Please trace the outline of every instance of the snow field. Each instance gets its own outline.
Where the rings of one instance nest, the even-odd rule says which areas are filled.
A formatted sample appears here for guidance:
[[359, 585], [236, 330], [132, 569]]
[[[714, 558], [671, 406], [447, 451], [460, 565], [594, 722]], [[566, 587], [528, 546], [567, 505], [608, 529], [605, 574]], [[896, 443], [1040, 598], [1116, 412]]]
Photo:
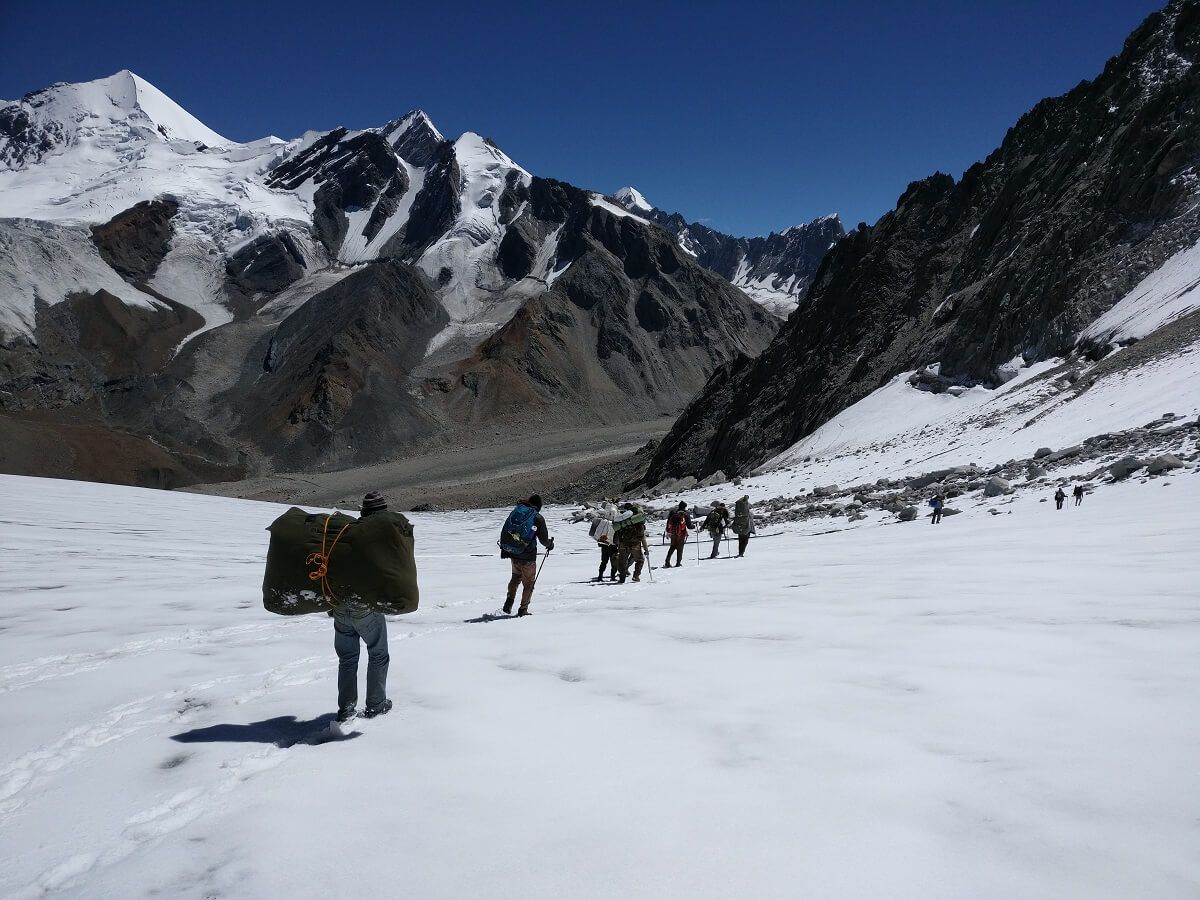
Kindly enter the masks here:
[[176, 897], [330, 896], [353, 886], [392, 896], [587, 897], [631, 896], [1190, 897], [1200, 890], [1198, 720], [1200, 611], [1199, 478], [1193, 474], [1107, 487], [1061, 512], [1028, 493], [1005, 499], [1001, 517], [973, 506], [934, 529], [925, 521], [816, 536], [799, 529], [753, 541], [748, 559], [694, 563], [624, 587], [583, 585], [599, 561], [584, 529], [547, 513], [559, 547], [545, 565], [530, 620], [469, 623], [499, 606], [508, 572], [493, 550], [502, 511], [414, 515], [423, 598], [419, 612], [390, 620], [392, 712], [349, 740], [309, 746], [298, 739], [322, 731], [334, 705], [336, 662], [328, 618], [280, 619], [261, 610], [260, 589], [266, 525], [283, 507], [210, 497], [1, 475], [4, 612], [0, 643], [0, 841], [9, 864], [0, 869], [0, 896], [116, 897], [160, 891]]

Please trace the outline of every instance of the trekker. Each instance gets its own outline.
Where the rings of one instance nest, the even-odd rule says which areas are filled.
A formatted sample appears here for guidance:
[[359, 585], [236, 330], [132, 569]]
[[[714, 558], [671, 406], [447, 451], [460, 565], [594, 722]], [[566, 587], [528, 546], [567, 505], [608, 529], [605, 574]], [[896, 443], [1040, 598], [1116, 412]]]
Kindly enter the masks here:
[[738, 558], [744, 557], [750, 539], [750, 535], [756, 532], [753, 515], [750, 506], [748, 495], [745, 495], [736, 502], [733, 520], [733, 530], [738, 538]]
[[944, 506], [944, 499], [942, 495], [938, 494], [931, 499], [929, 503], [933, 510], [931, 524], [939, 524], [942, 518]]
[[1057, 489], [1054, 495], [1054, 499], [1056, 504], [1056, 509], [1061, 510], [1067, 496], [1060, 485]]
[[549, 551], [554, 550], [554, 540], [549, 536], [545, 520], [541, 514], [542, 498], [535, 493], [526, 501], [517, 505], [509, 515], [503, 527], [500, 540], [501, 558], [510, 559], [512, 572], [503, 609], [505, 614], [511, 614], [519, 585], [523, 589], [517, 615], [522, 616], [530, 615], [529, 607], [537, 575], [537, 546], [539, 542]]
[[1076, 485], [1073, 490], [1073, 494], [1075, 502], [1074, 505], [1077, 506], [1081, 504], [1084, 494], [1084, 489], [1083, 485]]
[[618, 568], [617, 563], [618, 549], [615, 543], [615, 533], [613, 529], [613, 521], [617, 515], [617, 508], [610, 502], [606, 502], [602, 505], [599, 517], [593, 527], [592, 535], [596, 540], [601, 552], [601, 559], [596, 582], [603, 582], [606, 568], [610, 571], [609, 580], [616, 581], [618, 577]]
[[702, 525], [712, 538], [713, 545], [709, 560], [719, 556], [720, 542], [729, 523], [729, 513], [724, 504], [718, 501], [713, 504]]
[[686, 545], [689, 533], [694, 527], [686, 502], [681, 501], [675, 510], [672, 510], [667, 519], [666, 530], [670, 544], [666, 557], [665, 568], [672, 567], [671, 561], [672, 553], [676, 555], [675, 567], [680, 567], [684, 550]]
[[618, 563], [620, 583], [624, 583], [629, 576], [629, 565], [631, 561], [635, 563], [632, 580], [638, 583], [644, 565], [647, 561], [649, 550], [646, 540], [644, 513], [632, 502], [621, 505], [625, 515], [619, 516], [615, 524], [619, 552]]
[[[366, 707], [362, 714], [368, 719], [389, 712], [394, 704], [386, 696], [386, 680], [390, 660], [388, 648], [386, 620], [383, 614], [357, 602], [347, 602], [329, 613], [334, 620], [334, 647], [339, 659], [338, 682], [338, 706], [337, 721], [345, 722], [357, 716], [357, 674], [361, 642], [366, 645], [368, 657], [366, 677]], [[364, 496], [360, 512], [360, 519], [387, 510], [387, 501], [381, 493], [372, 491]]]

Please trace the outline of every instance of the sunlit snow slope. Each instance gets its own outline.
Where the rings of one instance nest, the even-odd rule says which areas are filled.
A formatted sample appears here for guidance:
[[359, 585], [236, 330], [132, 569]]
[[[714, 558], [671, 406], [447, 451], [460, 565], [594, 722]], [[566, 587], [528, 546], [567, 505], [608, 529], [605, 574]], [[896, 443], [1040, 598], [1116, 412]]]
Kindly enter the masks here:
[[996, 517], [974, 503], [944, 525], [881, 525], [817, 537], [797, 530], [756, 539], [747, 559], [696, 563], [626, 587], [584, 585], [598, 559], [582, 528], [548, 515], [560, 543], [544, 569], [531, 620], [469, 622], [497, 608], [508, 572], [493, 550], [500, 512], [415, 515], [423, 607], [391, 622], [391, 716], [365, 724], [353, 740], [307, 745], [326, 726], [336, 693], [331, 621], [321, 616], [288, 621], [263, 612], [259, 598], [266, 525], [281, 507], [224, 499], [0, 475], [5, 610], [0, 625], [0, 896], [330, 897], [352, 893], [420, 897], [1194, 897], [1200, 889], [1198, 854], [1200, 639], [1200, 480], [1191, 469], [1169, 478], [1107, 486], [1063, 512], [1021, 493]]

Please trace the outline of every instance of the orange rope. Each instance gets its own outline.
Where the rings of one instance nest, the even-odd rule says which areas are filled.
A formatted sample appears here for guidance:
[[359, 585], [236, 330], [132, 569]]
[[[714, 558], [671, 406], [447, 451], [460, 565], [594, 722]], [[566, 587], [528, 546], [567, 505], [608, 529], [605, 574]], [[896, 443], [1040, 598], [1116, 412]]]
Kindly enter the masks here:
[[308, 573], [309, 580], [319, 581], [324, 599], [331, 602], [334, 606], [338, 605], [338, 601], [328, 583], [328, 568], [332, 553], [338, 541], [350, 524], [344, 525], [326, 552], [326, 542], [328, 525], [332, 515], [326, 517], [322, 535], [322, 547], [321, 551], [310, 554], [306, 561], [306, 565], [316, 565], [316, 569]]

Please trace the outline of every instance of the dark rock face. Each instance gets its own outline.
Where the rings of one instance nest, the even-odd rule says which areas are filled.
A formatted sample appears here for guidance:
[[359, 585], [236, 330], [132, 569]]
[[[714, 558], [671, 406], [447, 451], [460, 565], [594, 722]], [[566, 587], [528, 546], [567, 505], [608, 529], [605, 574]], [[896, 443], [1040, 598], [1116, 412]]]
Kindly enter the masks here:
[[336, 254], [346, 236], [348, 225], [347, 212], [363, 209], [374, 209], [364, 233], [375, 234], [409, 187], [407, 172], [399, 165], [391, 147], [380, 133], [369, 131], [349, 137], [346, 129], [339, 128], [324, 136], [302, 152], [288, 159], [273, 170], [266, 181], [270, 186], [293, 191], [310, 179], [319, 186], [314, 195], [314, 225], [320, 239], [330, 253]]
[[416, 110], [380, 129], [383, 134], [391, 141], [391, 145], [398, 155], [416, 168], [426, 168], [434, 161], [444, 140], [423, 112]]
[[448, 317], [431, 286], [421, 273], [397, 260], [373, 263], [318, 294], [285, 319], [272, 334], [263, 353], [264, 373], [245, 389], [237, 388], [224, 399], [243, 411], [236, 432], [285, 464], [378, 459], [434, 429], [434, 420], [411, 394], [410, 370], [422, 359], [429, 338], [447, 323]]
[[718, 365], [738, 355], [758, 352], [769, 340], [775, 325], [773, 318], [722, 279], [693, 262], [666, 232], [633, 218], [615, 215], [593, 204], [588, 193], [557, 181], [533, 178], [528, 189], [532, 223], [520, 218], [521, 228], [510, 229], [499, 251], [510, 273], [525, 272], [538, 236], [559, 229], [558, 268], [566, 268], [548, 291], [525, 303], [515, 316], [452, 373], [460, 388], [449, 400], [452, 414], [472, 420], [526, 416], [536, 408], [539, 416], [578, 420], [581, 408], [597, 421], [617, 421], [677, 410]]
[[459, 195], [461, 173], [451, 142], [445, 142], [440, 145], [426, 174], [422, 189], [413, 201], [408, 221], [402, 233], [392, 238], [384, 249], [384, 255], [397, 255], [411, 259], [415, 258], [450, 228], [461, 210]]
[[[19, 103], [0, 108], [0, 161], [14, 168], [37, 162], [65, 140], [65, 135], [56, 123], [42, 124], [33, 121], [26, 110]], [[24, 103], [29, 103], [37, 97], [35, 93], [26, 96]]]
[[174, 423], [166, 423], [157, 410], [161, 399], [160, 373], [183, 337], [203, 325], [203, 319], [193, 311], [163, 298], [159, 308], [129, 307], [106, 291], [75, 294], [63, 302], [38, 308], [34, 340], [16, 339], [0, 346], [0, 468], [9, 473], [86, 479], [167, 488], [243, 477], [246, 467], [235, 452], [219, 447], [198, 426], [177, 416]]
[[1000, 147], [957, 181], [940, 173], [909, 186], [892, 211], [871, 228], [863, 226], [833, 247], [804, 300], [767, 351], [753, 363], [719, 374], [676, 424], [650, 467], [649, 484], [676, 475], [746, 471], [786, 448], [899, 373], [938, 361], [941, 376], [957, 383], [996, 383], [1004, 379], [999, 367], [1020, 353], [1028, 362], [1071, 352], [1078, 332], [1200, 232], [1189, 171], [1200, 158], [1200, 64], [1200, 15], [1195, 4], [1176, 0], [1147, 19], [1097, 79], [1037, 105], [1011, 129]]
[[57, 304], [38, 306], [34, 340], [16, 340], [0, 346], [0, 409], [15, 411], [65, 409], [102, 398], [111, 390], [124, 389], [162, 369], [175, 348], [186, 335], [204, 324], [198, 313], [169, 301], [154, 309], [128, 306], [105, 290], [76, 294]]
[[180, 206], [172, 197], [157, 200], [142, 202], [116, 216], [107, 223], [91, 227], [92, 239], [104, 261], [132, 283], [143, 283], [150, 280], [167, 253], [173, 232], [172, 221]]
[[250, 294], [261, 292], [276, 293], [306, 274], [304, 257], [293, 236], [285, 231], [274, 235], [264, 235], [239, 250], [227, 261], [226, 270], [231, 280], [240, 288]]

